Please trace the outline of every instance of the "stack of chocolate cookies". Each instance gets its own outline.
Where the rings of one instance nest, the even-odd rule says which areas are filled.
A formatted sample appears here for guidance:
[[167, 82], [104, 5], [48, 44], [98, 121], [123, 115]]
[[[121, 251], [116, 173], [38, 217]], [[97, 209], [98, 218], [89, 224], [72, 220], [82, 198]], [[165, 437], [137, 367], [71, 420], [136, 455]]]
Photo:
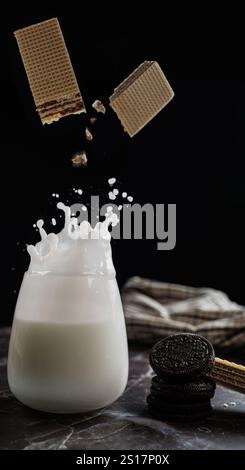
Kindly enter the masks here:
[[150, 353], [150, 363], [154, 371], [157, 375], [153, 377], [151, 385], [151, 391], [147, 398], [148, 408], [153, 417], [167, 421], [195, 421], [203, 419], [210, 415], [212, 409], [210, 400], [214, 395], [216, 385], [213, 379], [208, 376], [213, 366], [215, 357], [213, 348], [209, 341], [203, 337], [193, 334], [179, 334], [167, 337], [154, 345]]

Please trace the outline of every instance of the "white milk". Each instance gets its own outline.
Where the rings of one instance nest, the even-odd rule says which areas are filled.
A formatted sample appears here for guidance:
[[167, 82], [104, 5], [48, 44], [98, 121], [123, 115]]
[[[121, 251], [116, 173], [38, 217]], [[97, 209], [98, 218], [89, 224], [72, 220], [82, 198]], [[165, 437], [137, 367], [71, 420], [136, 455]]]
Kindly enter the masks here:
[[30, 269], [25, 274], [17, 302], [10, 342], [8, 364], [8, 378], [10, 389], [19, 400], [30, 407], [40, 410], [61, 413], [87, 412], [108, 405], [120, 396], [126, 386], [128, 374], [128, 357], [126, 333], [122, 306], [111, 255], [110, 236], [108, 229], [109, 224], [115, 225], [118, 217], [109, 210], [105, 222], [97, 224], [93, 230], [87, 222], [78, 223], [76, 219], [70, 217], [70, 209], [59, 202], [58, 207], [64, 210], [66, 218], [64, 229], [58, 234], [45, 234], [42, 221], [37, 222], [42, 240], [35, 246], [27, 247], [31, 257]]

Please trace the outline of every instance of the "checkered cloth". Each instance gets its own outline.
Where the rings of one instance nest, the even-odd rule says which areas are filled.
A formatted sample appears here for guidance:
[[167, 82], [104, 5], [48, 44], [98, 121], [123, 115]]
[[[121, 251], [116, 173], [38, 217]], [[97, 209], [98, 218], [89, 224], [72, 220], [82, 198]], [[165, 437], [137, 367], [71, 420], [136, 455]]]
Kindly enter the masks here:
[[160, 282], [138, 277], [131, 277], [122, 288], [122, 298], [127, 327], [128, 339], [137, 342], [152, 344], [163, 337], [181, 332], [187, 332], [196, 333], [204, 336], [210, 340], [214, 346], [231, 350], [245, 347], [245, 308], [231, 301], [224, 292], [209, 288], [200, 288]]

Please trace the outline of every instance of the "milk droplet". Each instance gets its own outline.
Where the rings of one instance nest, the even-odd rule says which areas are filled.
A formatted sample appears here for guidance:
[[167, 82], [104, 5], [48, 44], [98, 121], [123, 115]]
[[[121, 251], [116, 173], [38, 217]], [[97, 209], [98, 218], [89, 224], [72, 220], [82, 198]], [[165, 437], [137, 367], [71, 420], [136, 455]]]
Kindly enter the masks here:
[[208, 428], [203, 426], [204, 427], [198, 427], [197, 429], [202, 432], [209, 433], [212, 431]]
[[55, 226], [56, 224], [56, 219], [54, 218], [52, 218], [52, 225]]
[[43, 227], [44, 223], [45, 222], [41, 219], [39, 219], [36, 224], [38, 229], [39, 229], [39, 231], [41, 238], [42, 241], [46, 239], [47, 238], [47, 234]]
[[114, 177], [109, 179], [108, 180], [109, 185], [113, 185], [116, 181], [116, 177], [115, 179]]
[[119, 190], [117, 188], [113, 189], [113, 191], [114, 195], [118, 195], [119, 194]]
[[132, 196], [128, 196], [127, 199], [130, 203], [131, 202], [133, 201], [133, 197]]
[[80, 195], [82, 195], [83, 192], [82, 189], [77, 189], [77, 193]]
[[118, 208], [119, 211], [123, 210], [122, 209], [122, 205], [119, 205]]
[[115, 194], [111, 191], [110, 191], [108, 195], [110, 200], [115, 200], [116, 198]]
[[226, 403], [224, 403], [223, 406], [224, 408], [228, 408], [229, 405]]
[[125, 192], [123, 192], [122, 195], [123, 198], [126, 198], [127, 197], [127, 193]]

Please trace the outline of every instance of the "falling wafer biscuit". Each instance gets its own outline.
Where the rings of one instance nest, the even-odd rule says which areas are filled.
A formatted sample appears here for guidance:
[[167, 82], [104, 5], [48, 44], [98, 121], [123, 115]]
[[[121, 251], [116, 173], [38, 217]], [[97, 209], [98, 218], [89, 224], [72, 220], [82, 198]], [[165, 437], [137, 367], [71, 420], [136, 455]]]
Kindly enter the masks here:
[[158, 63], [154, 61], [145, 61], [126, 79], [116, 88], [110, 98], [110, 105], [117, 115], [125, 131], [132, 137], [136, 134], [160, 112], [171, 100], [174, 96], [174, 93]]
[[216, 357], [213, 368], [211, 374], [212, 378], [218, 383], [229, 388], [233, 389], [245, 394], [245, 366], [224, 360]]
[[86, 111], [76, 78], [65, 43], [61, 29], [57, 17], [19, 30], [14, 32], [28, 79], [35, 103], [36, 109], [39, 114], [43, 124], [49, 124], [65, 116], [82, 113]]

